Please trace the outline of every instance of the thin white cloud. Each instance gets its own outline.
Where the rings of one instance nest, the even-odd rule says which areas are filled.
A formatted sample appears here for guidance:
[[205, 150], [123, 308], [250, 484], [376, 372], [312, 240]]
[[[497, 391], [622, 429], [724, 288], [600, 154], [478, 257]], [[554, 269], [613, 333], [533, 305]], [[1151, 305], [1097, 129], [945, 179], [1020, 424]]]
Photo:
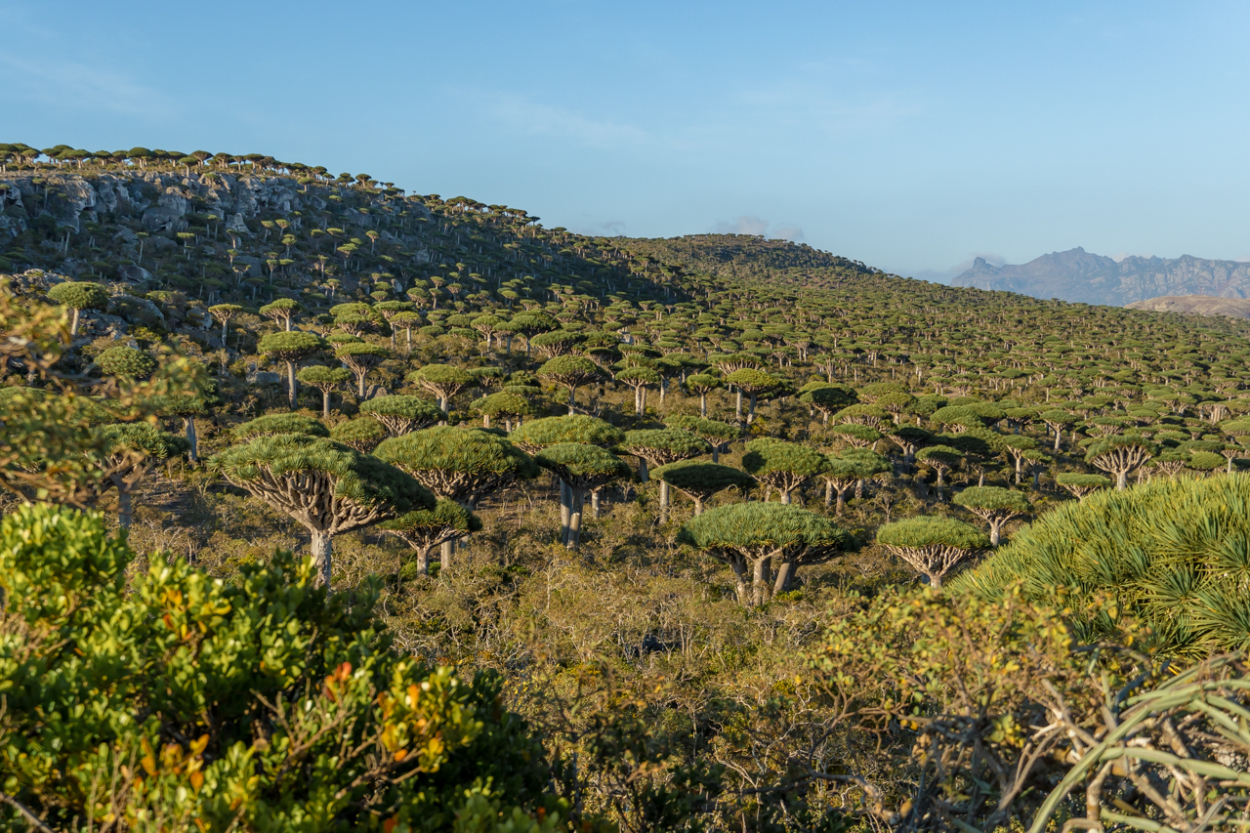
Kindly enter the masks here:
[[753, 215], [739, 217], [731, 221], [716, 221], [714, 228], [715, 233], [757, 235], [777, 239], [785, 239], [794, 242], [800, 242], [805, 238], [802, 228], [793, 224], [780, 225], [775, 227], [767, 220]]
[[802, 228], [796, 225], [785, 225], [777, 227], [768, 236], [775, 238], [789, 240], [796, 243], [804, 241], [804, 234]]
[[650, 139], [646, 131], [634, 125], [615, 121], [596, 119], [566, 108], [541, 103], [527, 96], [508, 93], [493, 93], [480, 96], [487, 114], [517, 133], [564, 138], [580, 144], [598, 147], [616, 147], [646, 143]]
[[100, 66], [61, 60], [32, 61], [13, 55], [0, 54], [0, 100], [26, 101], [48, 106], [87, 112], [102, 111], [123, 115], [165, 116], [175, 111], [175, 104], [161, 93], [138, 82], [128, 75]]
[[769, 226], [769, 221], [755, 216], [741, 216], [731, 221], [717, 221], [715, 225], [715, 233], [730, 234], [765, 235]]

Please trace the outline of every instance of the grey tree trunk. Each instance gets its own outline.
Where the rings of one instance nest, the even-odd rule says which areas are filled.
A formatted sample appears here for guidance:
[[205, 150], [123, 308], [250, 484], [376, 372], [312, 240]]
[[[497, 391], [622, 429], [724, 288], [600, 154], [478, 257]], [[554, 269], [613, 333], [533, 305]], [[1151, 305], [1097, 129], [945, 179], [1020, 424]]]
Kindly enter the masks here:
[[297, 390], [296, 386], [297, 382], [296, 377], [295, 362], [287, 361], [287, 368], [288, 372], [287, 375], [289, 407], [292, 411], [296, 409], [296, 394]]
[[425, 576], [429, 576], [429, 565], [430, 547], [424, 547], [418, 551], [417, 560], [417, 568], [420, 575]]
[[316, 530], [311, 532], [311, 541], [310, 550], [318, 575], [318, 585], [330, 588], [332, 568], [332, 537], [330, 533], [324, 531]]
[[700, 396], [701, 418], [707, 419], [707, 400], [706, 393], [701, 393]]
[[792, 561], [787, 560], [782, 562], [778, 569], [773, 589], [773, 596], [779, 593], [788, 592], [791, 588], [794, 577], [797, 572], [797, 565]]
[[581, 488], [573, 488], [571, 492], [571, 507], [568, 540], [566, 545], [569, 550], [574, 551], [579, 550], [583, 500], [583, 496]]
[[559, 482], [560, 493], [559, 497], [560, 507], [561, 543], [567, 545], [568, 542], [570, 518], [572, 506], [571, 489], [565, 481], [561, 480]]
[[455, 542], [453, 541], [444, 541], [440, 547], [440, 577], [444, 573], [451, 571]]
[[323, 417], [329, 419], [330, 393], [329, 389], [323, 389]]
[[761, 606], [768, 600], [769, 590], [768, 585], [770, 577], [769, 558], [765, 557], [754, 562], [752, 605]]
[[194, 463], [198, 463], [198, 437], [194, 417], [183, 417], [186, 438], [189, 444], [189, 459]]
[[660, 484], [660, 523], [663, 524], [667, 522], [670, 496], [669, 489], [669, 484], [661, 479]]
[[118, 485], [118, 491], [119, 513], [119, 527], [124, 530], [128, 530], [131, 527], [133, 514], [133, 503], [132, 496], [128, 488], [123, 485]]

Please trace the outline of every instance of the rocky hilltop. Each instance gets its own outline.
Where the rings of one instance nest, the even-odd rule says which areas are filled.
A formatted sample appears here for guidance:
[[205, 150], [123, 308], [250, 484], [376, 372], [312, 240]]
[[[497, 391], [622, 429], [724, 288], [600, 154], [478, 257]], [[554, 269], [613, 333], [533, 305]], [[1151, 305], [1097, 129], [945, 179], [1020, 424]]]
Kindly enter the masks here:
[[1015, 292], [1041, 298], [1056, 298], [1067, 301], [1120, 306], [1157, 297], [1197, 295], [1239, 299], [1250, 297], [1250, 263], [1198, 258], [1186, 255], [1175, 259], [1133, 256], [1117, 261], [1109, 257], [1093, 254], [1078, 248], [1044, 255], [1024, 264], [996, 266], [978, 257], [972, 267], [954, 279], [951, 285]]
[[1250, 299], [1217, 297], [1200, 295], [1165, 296], [1129, 303], [1128, 308], [1142, 310], [1214, 316], [1219, 315], [1237, 318], [1250, 318]]

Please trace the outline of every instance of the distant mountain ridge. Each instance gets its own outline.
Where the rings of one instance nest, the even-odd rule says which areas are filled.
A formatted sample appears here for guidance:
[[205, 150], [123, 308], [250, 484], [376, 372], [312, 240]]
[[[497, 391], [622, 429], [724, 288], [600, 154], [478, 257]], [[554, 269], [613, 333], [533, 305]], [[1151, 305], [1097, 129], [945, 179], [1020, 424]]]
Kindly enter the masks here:
[[953, 279], [952, 286], [1016, 292], [1040, 298], [1057, 298], [1068, 301], [1119, 306], [1161, 296], [1199, 295], [1232, 298], [1250, 298], [1250, 264], [1235, 261], [1203, 259], [1187, 255], [1172, 259], [1132, 256], [1118, 262], [1110, 257], [1093, 254], [1079, 248], [1044, 255], [1024, 264], [995, 266], [979, 256], [970, 268]]

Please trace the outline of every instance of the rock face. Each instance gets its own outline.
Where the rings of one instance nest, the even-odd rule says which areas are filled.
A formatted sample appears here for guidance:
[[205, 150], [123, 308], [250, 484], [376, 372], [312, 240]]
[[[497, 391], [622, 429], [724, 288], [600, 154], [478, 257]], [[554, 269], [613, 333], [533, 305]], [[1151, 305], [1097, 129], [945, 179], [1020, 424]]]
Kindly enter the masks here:
[[1236, 298], [1228, 298], [1200, 295], [1189, 295], [1185, 296], [1164, 296], [1128, 303], [1127, 308], [1153, 311], [1197, 314], [1202, 315], [1220, 315], [1237, 318], [1250, 318], [1250, 299]]
[[976, 259], [972, 267], [954, 279], [951, 285], [1014, 292], [1041, 298], [1057, 298], [1068, 301], [1119, 306], [1162, 296], [1200, 295], [1227, 298], [1250, 298], [1250, 263], [1202, 259], [1186, 255], [1175, 259], [1132, 256], [1118, 262], [1111, 258], [1085, 252], [1083, 248], [1078, 247], [1069, 251], [1052, 253], [1020, 265], [993, 266], [980, 257]]
[[[66, 173], [12, 174], [0, 177], [0, 204], [0, 243], [26, 230], [26, 221], [5, 215], [5, 205], [24, 207], [26, 215], [50, 215], [59, 226], [81, 233], [84, 222], [96, 222], [99, 214], [125, 210], [136, 214], [152, 237], [148, 245], [161, 245], [160, 235], [173, 235], [188, 228], [187, 214], [193, 211], [217, 216], [228, 230], [251, 235], [247, 220], [263, 212], [287, 215], [295, 229], [301, 226], [301, 217], [294, 212], [314, 212], [327, 205], [316, 186], [309, 192], [289, 176], [239, 176], [216, 172], [188, 176], [174, 172], [148, 172], [137, 170], [130, 174], [98, 173]], [[340, 220], [364, 226], [371, 225], [367, 214], [350, 215]], [[424, 214], [424, 207], [413, 207], [414, 213]]]

